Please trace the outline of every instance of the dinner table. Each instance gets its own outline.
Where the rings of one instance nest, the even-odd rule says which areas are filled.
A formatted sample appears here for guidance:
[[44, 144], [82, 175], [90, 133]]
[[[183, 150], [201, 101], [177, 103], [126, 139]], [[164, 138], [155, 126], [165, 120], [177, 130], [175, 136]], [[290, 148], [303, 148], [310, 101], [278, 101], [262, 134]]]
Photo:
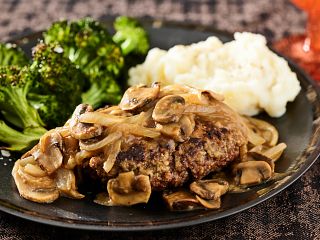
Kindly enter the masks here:
[[[42, 0], [0, 0], [0, 42], [9, 41], [31, 33], [45, 29], [52, 23], [60, 19], [75, 19], [87, 16], [103, 21], [121, 15], [126, 15], [145, 20], [166, 21], [189, 24], [195, 26], [204, 26], [229, 32], [243, 31], [254, 32], [262, 34], [271, 42], [291, 34], [304, 33], [306, 21], [306, 15], [288, 0], [270, 1], [266, 0], [149, 0]], [[276, 195], [257, 205], [236, 214], [217, 220], [192, 226], [173, 229], [166, 229], [153, 231], [123, 232], [91, 231], [51, 226], [23, 219], [0, 211], [0, 239], [75, 239], [79, 240], [90, 239], [227, 239], [282, 239], [320, 239], [320, 161], [318, 160], [297, 180], [287, 188]], [[1, 185], [7, 183], [1, 181]]]

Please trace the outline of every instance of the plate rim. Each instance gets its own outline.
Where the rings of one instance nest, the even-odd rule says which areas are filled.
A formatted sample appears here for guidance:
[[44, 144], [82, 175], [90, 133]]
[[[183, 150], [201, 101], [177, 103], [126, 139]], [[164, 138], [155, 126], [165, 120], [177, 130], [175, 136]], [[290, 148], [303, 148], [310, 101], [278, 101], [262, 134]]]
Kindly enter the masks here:
[[[253, 207], [273, 197], [288, 187], [301, 177], [318, 159], [320, 155], [320, 139], [319, 137], [315, 144], [316, 147], [299, 168], [297, 171], [292, 174], [289, 180], [262, 196], [238, 206], [214, 214], [187, 220], [186, 221], [172, 222], [163, 224], [149, 225], [135, 225], [131, 226], [127, 225], [120, 225], [104, 224], [90, 224], [75, 220], [66, 220], [62, 221], [45, 218], [44, 216], [38, 215], [34, 215], [28, 211], [17, 207], [8, 202], [0, 201], [0, 210], [6, 213], [13, 215], [17, 217], [35, 222], [57, 227], [82, 230], [104, 231], [119, 232], [131, 232], [144, 231], [161, 230], [178, 228], [197, 225], [217, 220], [234, 215]], [[155, 28], [168, 27], [180, 28], [189, 30], [207, 32], [221, 35], [232, 38], [232, 33], [207, 26], [201, 26], [192, 24], [170, 21], [160, 21], [154, 20], [152, 21], [141, 18], [144, 24]], [[276, 51], [271, 47], [272, 50], [281, 57], [285, 58], [291, 68], [295, 69], [295, 72], [304, 78], [299, 82], [310, 86], [315, 91], [317, 98], [320, 98], [320, 88], [310, 76], [294, 62]], [[43, 31], [36, 31], [30, 33], [17, 36], [10, 40], [10, 41], [19, 45], [23, 42], [23, 39], [38, 38]]]

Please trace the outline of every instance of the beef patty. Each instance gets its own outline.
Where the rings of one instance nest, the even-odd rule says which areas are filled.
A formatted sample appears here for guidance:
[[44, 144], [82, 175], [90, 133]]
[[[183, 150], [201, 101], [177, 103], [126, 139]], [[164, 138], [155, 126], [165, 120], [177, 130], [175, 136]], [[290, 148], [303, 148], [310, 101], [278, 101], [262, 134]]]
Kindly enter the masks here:
[[88, 165], [95, 170], [98, 177], [104, 181], [117, 176], [120, 172], [133, 171], [137, 174], [142, 174], [150, 176], [151, 185], [153, 190], [162, 190], [169, 187], [176, 187], [181, 186], [190, 179], [200, 179], [212, 172], [218, 171], [239, 157], [239, 149], [245, 142], [242, 134], [238, 128], [229, 128], [222, 126], [216, 125], [212, 122], [207, 121], [197, 118], [194, 131], [187, 141], [182, 142], [178, 142], [168, 138], [162, 138], [155, 140], [144, 138], [131, 136], [127, 136], [123, 142], [121, 150], [111, 171], [107, 174], [103, 169], [103, 161], [99, 161], [99, 158], [93, 158]]

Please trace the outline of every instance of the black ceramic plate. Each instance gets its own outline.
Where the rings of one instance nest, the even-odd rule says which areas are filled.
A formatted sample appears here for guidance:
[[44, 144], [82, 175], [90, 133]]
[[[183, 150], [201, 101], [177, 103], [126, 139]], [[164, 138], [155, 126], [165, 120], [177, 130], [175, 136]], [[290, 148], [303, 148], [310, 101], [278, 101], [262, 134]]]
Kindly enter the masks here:
[[[15, 187], [11, 174], [14, 158], [0, 157], [0, 178], [2, 183], [0, 189], [0, 209], [11, 214], [34, 221], [53, 225], [72, 228], [109, 231], [129, 231], [163, 229], [179, 227], [192, 225], [215, 220], [231, 215], [249, 208], [273, 196], [291, 184], [305, 172], [317, 158], [320, 151], [319, 125], [320, 93], [309, 78], [298, 68], [294, 64], [289, 65], [297, 74], [302, 86], [302, 91], [293, 103], [289, 103], [287, 112], [282, 118], [272, 119], [265, 116], [261, 116], [274, 124], [279, 129], [281, 142], [285, 142], [288, 146], [283, 156], [276, 164], [276, 172], [288, 173], [286, 177], [279, 181], [266, 184], [255, 188], [245, 193], [231, 194], [226, 194], [223, 198], [222, 208], [218, 210], [199, 210], [188, 212], [171, 212], [166, 209], [161, 201], [154, 197], [146, 206], [122, 207], [107, 207], [94, 204], [91, 197], [87, 197], [83, 200], [76, 200], [61, 198], [52, 204], [39, 204], [27, 201], [20, 197]], [[148, 27], [152, 47], [158, 47], [166, 49], [176, 44], [187, 44], [206, 39], [209, 35], [214, 35], [225, 41], [231, 40], [230, 35], [217, 31], [206, 31], [202, 29], [197, 30], [179, 26], [168, 25], [157, 27]], [[31, 48], [41, 35], [38, 33], [16, 41], [29, 53]]]

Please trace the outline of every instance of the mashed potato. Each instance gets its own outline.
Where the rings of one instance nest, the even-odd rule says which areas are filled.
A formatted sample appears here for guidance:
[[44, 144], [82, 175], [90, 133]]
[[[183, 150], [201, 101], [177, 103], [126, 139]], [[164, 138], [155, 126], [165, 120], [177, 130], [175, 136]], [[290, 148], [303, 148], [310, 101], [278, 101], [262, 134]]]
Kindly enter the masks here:
[[181, 84], [203, 89], [208, 89], [225, 95], [225, 102], [238, 112], [247, 115], [254, 115], [264, 110], [272, 117], [278, 117], [284, 114], [286, 110], [286, 105], [288, 101], [293, 101], [301, 89], [295, 73], [291, 71], [286, 61], [269, 50], [266, 44], [266, 39], [261, 35], [249, 33], [234, 33], [235, 40], [224, 44], [217, 37], [210, 37], [205, 41], [186, 46], [180, 45], [175, 46], [167, 51], [156, 48], [150, 50], [144, 63], [129, 70], [129, 84], [134, 85], [142, 83], [149, 85], [153, 82], [161, 82], [165, 85], [170, 84]]

